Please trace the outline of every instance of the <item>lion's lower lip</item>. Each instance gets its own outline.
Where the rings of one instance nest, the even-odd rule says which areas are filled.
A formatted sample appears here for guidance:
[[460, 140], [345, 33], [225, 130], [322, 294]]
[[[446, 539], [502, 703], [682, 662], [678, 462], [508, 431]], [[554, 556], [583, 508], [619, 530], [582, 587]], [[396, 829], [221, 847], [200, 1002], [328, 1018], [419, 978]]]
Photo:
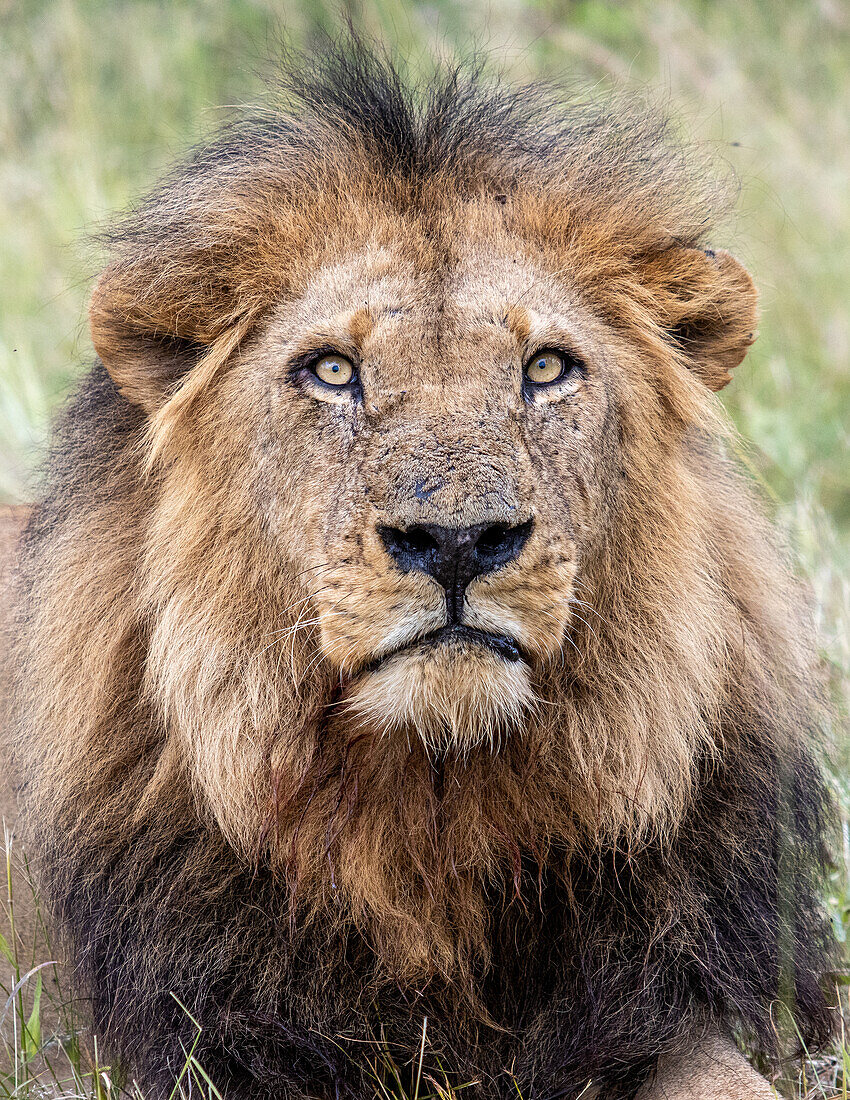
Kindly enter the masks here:
[[446, 641], [457, 640], [465, 640], [491, 649], [504, 659], [513, 662], [519, 661], [522, 655], [516, 642], [513, 638], [462, 625], [452, 625], [443, 627], [417, 640], [417, 644], [439, 644]]
[[390, 658], [408, 650], [429, 646], [434, 646], [455, 641], [466, 642], [488, 648], [507, 662], [519, 662], [522, 658], [522, 653], [515, 639], [506, 635], [502, 635], [459, 624], [443, 627], [415, 639], [408, 644], [383, 655], [368, 665], [363, 671], [367, 672], [373, 670]]

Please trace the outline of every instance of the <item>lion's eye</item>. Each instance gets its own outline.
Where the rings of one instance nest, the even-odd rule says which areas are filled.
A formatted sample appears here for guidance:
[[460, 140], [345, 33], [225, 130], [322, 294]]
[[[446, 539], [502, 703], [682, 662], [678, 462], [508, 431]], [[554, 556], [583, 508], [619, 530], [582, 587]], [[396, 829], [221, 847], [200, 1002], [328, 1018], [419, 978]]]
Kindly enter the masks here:
[[526, 381], [536, 386], [545, 386], [566, 378], [578, 368], [577, 361], [553, 350], [543, 350], [532, 357], [525, 366], [524, 373]]
[[311, 368], [316, 377], [325, 384], [337, 387], [347, 386], [355, 378], [355, 369], [352, 363], [343, 356], [335, 355], [327, 355], [318, 360]]

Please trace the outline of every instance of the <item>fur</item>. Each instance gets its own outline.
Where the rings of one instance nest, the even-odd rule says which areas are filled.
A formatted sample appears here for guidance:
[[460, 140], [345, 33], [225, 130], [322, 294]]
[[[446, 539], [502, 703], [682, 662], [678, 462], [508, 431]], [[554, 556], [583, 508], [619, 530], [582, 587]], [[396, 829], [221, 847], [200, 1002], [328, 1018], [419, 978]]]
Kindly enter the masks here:
[[[633, 1097], [661, 1055], [675, 1053], [704, 1031], [738, 1029], [767, 1057], [779, 1056], [770, 1007], [785, 998], [810, 1049], [827, 1040], [834, 1022], [820, 983], [829, 961], [829, 935], [817, 903], [828, 800], [812, 754], [822, 710], [807, 614], [752, 492], [724, 455], [726, 428], [714, 398], [754, 338], [755, 293], [748, 275], [729, 254], [704, 250], [721, 195], [654, 119], [632, 109], [562, 104], [549, 92], [488, 86], [478, 74], [444, 73], [423, 98], [360, 45], [293, 69], [290, 107], [235, 126], [179, 169], [109, 237], [113, 255], [92, 296], [92, 333], [100, 359], [58, 423], [45, 493], [24, 538], [15, 645], [16, 742], [30, 831], [47, 893], [101, 1032], [155, 1096], [165, 1096], [193, 1030], [178, 1001], [202, 1024], [199, 1059], [228, 1097], [362, 1097], [370, 1042], [383, 1032], [407, 1061], [428, 1018], [429, 1058], [483, 1096], [576, 1097], [591, 1078], [607, 1097]], [[515, 637], [524, 657], [514, 666], [470, 644], [432, 652], [418, 641], [445, 622], [446, 600], [433, 580], [396, 570], [375, 535], [380, 523], [511, 524], [534, 522], [520, 559], [469, 586], [464, 623]], [[543, 342], [572, 348], [584, 365], [571, 386], [529, 396], [520, 391], [522, 357]], [[359, 394], [317, 388], [303, 358], [326, 344], [361, 365]]]

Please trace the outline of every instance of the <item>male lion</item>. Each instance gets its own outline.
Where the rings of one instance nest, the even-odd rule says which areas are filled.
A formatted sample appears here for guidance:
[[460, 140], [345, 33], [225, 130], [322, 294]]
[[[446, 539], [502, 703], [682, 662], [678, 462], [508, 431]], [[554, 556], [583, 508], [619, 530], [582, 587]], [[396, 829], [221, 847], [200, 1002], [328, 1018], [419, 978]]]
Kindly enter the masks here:
[[292, 107], [236, 125], [177, 171], [111, 235], [112, 257], [91, 299], [91, 329], [99, 360], [59, 421], [46, 489], [22, 540], [12, 662], [14, 742], [30, 850], [103, 1042], [124, 1058], [150, 1097], [167, 1097], [199, 1021], [198, 1059], [226, 1098], [365, 1098], [378, 1035], [415, 1076], [425, 1019], [424, 1074], [440, 1069], [479, 1098], [757, 1098], [772, 1094], [731, 1043], [733, 1031], [768, 1059], [780, 1056], [773, 1021], [784, 999], [810, 1049], [828, 1040], [834, 1020], [819, 982], [829, 962], [828, 934], [817, 905], [826, 802], [810, 744], [820, 713], [807, 619], [758, 506], [724, 452], [725, 425], [715, 397], [754, 340], [755, 288], [730, 254], [705, 248], [721, 199], [655, 121], [637, 111], [567, 104], [536, 88], [511, 91], [450, 71], [419, 96], [387, 64], [356, 45], [301, 68], [289, 79]]

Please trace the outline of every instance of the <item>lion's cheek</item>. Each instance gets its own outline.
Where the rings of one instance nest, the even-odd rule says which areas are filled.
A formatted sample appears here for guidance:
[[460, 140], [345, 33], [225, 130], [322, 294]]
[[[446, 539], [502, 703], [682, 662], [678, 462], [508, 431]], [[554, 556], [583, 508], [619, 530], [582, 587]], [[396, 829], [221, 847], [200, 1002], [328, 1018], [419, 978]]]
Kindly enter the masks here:
[[325, 590], [319, 601], [319, 645], [324, 658], [334, 667], [345, 673], [350, 673], [440, 627], [445, 624], [445, 598], [440, 589], [422, 575], [399, 578], [367, 575], [363, 577], [350, 578], [336, 591]]
[[347, 698], [347, 709], [357, 722], [381, 735], [419, 736], [431, 751], [440, 752], [450, 749], [463, 752], [488, 741], [494, 748], [506, 737], [523, 729], [535, 701], [527, 667], [523, 661], [508, 663], [494, 653], [481, 649], [460, 649], [448, 645], [435, 649], [430, 647], [398, 654], [358, 681]]
[[514, 583], [497, 575], [477, 581], [468, 595], [465, 621], [469, 626], [514, 638], [525, 652], [544, 662], [563, 655], [565, 636], [573, 611], [575, 566], [570, 562], [564, 562], [555, 567], [544, 566], [526, 573]]

